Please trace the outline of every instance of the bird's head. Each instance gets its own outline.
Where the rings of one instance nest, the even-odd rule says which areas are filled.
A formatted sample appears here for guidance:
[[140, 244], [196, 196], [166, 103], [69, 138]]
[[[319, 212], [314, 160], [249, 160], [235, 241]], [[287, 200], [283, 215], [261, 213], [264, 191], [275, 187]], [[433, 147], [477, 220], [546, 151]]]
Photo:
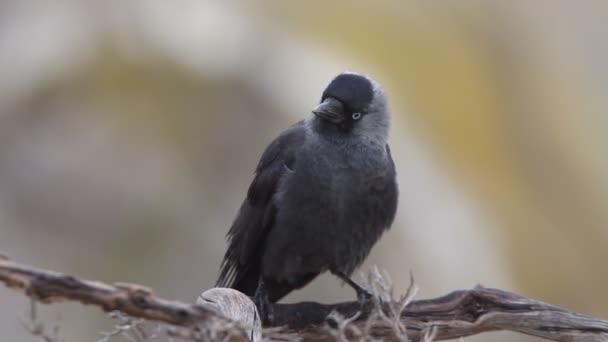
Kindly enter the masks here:
[[390, 124], [390, 117], [384, 92], [378, 83], [364, 75], [352, 72], [345, 72], [340, 74], [331, 81], [322, 94], [321, 103], [311, 111], [314, 115], [313, 120], [318, 128], [328, 132], [334, 131], [339, 134], [346, 134], [370, 138], [382, 142], [386, 141]]

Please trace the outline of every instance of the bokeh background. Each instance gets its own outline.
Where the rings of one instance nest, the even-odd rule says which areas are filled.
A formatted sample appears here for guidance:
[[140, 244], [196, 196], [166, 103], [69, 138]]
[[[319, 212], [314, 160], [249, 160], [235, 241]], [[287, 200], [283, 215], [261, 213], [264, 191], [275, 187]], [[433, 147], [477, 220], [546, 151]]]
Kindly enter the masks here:
[[[192, 0], [70, 1], [1, 0], [0, 5], [0, 250], [15, 260], [98, 280], [143, 283], [167, 297], [190, 302], [214, 283], [225, 246], [224, 237], [243, 198], [262, 150], [276, 134], [309, 113], [329, 80], [344, 69], [365, 72], [381, 82], [389, 94], [393, 115], [391, 143], [398, 170], [401, 193], [397, 223], [375, 248], [366, 265], [376, 264], [390, 272], [399, 293], [406, 289], [411, 270], [420, 289], [418, 298], [432, 297], [478, 284], [502, 288], [588, 314], [608, 318], [608, 271], [608, 152], [608, 1], [333, 1], [284, 2], [259, 0], [246, 2]], [[114, 323], [98, 310], [73, 303], [42, 308], [45, 322], [58, 325], [64, 341], [97, 341]], [[18, 323], [29, 304], [23, 296], [0, 286], [0, 329], [3, 341], [34, 341]], [[323, 276], [308, 288], [290, 295], [285, 301], [312, 300], [326, 302], [350, 299], [355, 295], [331, 276]], [[474, 341], [533, 341], [519, 335], [499, 333], [468, 339]]]

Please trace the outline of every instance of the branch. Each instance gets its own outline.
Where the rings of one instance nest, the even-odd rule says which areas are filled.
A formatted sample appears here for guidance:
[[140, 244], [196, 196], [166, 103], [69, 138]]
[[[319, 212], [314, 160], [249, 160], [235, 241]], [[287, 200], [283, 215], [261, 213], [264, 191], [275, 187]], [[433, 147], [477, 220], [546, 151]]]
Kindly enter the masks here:
[[223, 331], [231, 336], [231, 340], [240, 341], [248, 340], [246, 332], [232, 321], [214, 311], [208, 307], [167, 300], [154, 296], [151, 289], [136, 284], [116, 283], [111, 285], [95, 281], [83, 280], [64, 274], [35, 268], [15, 263], [0, 254], [0, 282], [11, 288], [23, 291], [26, 295], [43, 303], [49, 303], [70, 300], [101, 307], [105, 311], [120, 311], [131, 316], [192, 328], [201, 327], [212, 329], [214, 333]]
[[[137, 285], [123, 284], [110, 285], [98, 282], [83, 280], [67, 275], [20, 265], [0, 256], [0, 281], [11, 287], [24, 291], [26, 295], [46, 303], [61, 300], [73, 300], [98, 306], [107, 311], [118, 310], [135, 317], [164, 322], [185, 327], [203, 327], [207, 329], [225, 329], [236, 328], [237, 334], [232, 336], [234, 340], [259, 340], [259, 322], [254, 304], [244, 295], [231, 289], [212, 289], [203, 293], [196, 304], [188, 304], [162, 299], [153, 295], [151, 290]], [[584, 341], [608, 341], [608, 321], [580, 314], [501, 290], [479, 287], [473, 289], [456, 291], [439, 298], [411, 301], [399, 315], [399, 320], [407, 329], [408, 337], [414, 341], [424, 340], [431, 330], [435, 341], [468, 336], [488, 331], [507, 330], [540, 337], [555, 341], [573, 342]], [[358, 302], [346, 302], [334, 304], [305, 302], [292, 304], [274, 304], [274, 326], [281, 327], [281, 334], [296, 334], [301, 340], [335, 340], [331, 327], [345, 330], [347, 336], [354, 336], [357, 332], [366, 331], [370, 316], [374, 316], [374, 304], [369, 304], [362, 308]], [[371, 334], [384, 339], [395, 339], [393, 327], [379, 320], [372, 323]], [[332, 311], [348, 319], [327, 319]]]
[[[478, 286], [473, 289], [456, 291], [438, 298], [412, 301], [400, 315], [400, 319], [407, 329], [408, 337], [414, 341], [422, 340], [425, 333], [435, 327], [434, 340], [443, 340], [464, 337], [490, 331], [507, 330], [544, 338], [553, 341], [573, 342], [608, 341], [608, 321], [599, 319], [573, 312], [505, 291]], [[312, 303], [278, 304], [274, 306], [276, 320], [274, 324], [287, 327], [284, 333], [296, 333], [305, 340], [325, 340], [330, 335], [318, 328], [330, 312], [335, 311], [346, 317], [352, 317], [361, 308], [357, 302], [349, 302], [327, 305]], [[379, 326], [374, 326], [373, 335], [385, 337], [391, 334], [390, 325]], [[365, 312], [352, 322], [362, 332], [366, 323], [369, 311]]]

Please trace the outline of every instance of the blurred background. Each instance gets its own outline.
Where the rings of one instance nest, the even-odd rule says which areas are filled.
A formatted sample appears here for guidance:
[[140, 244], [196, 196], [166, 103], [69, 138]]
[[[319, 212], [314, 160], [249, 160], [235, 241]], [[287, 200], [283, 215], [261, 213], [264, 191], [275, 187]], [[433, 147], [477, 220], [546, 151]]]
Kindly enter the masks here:
[[[608, 254], [608, 67], [608, 3], [604, 1], [468, 1], [284, 2], [259, 0], [246, 2], [190, 0], [72, 1], [3, 0], [0, 4], [0, 250], [14, 260], [98, 280], [142, 283], [163, 296], [189, 302], [214, 284], [225, 247], [224, 237], [246, 192], [256, 164], [265, 146], [282, 130], [307, 115], [332, 77], [347, 69], [372, 75], [387, 89], [393, 113], [391, 143], [401, 189], [398, 217], [391, 231], [377, 244], [362, 271], [375, 264], [391, 273], [398, 294], [406, 290], [411, 270], [420, 289], [418, 298], [429, 298], [478, 284], [502, 288], [583, 313], [608, 318], [608, 273], [604, 271]], [[96, 308], [64, 304], [42, 308], [45, 323], [59, 326], [64, 341], [97, 341], [114, 323]], [[26, 297], [0, 286], [0, 330], [5, 341], [34, 341], [18, 322], [28, 307]], [[352, 299], [355, 294], [331, 276], [323, 276], [310, 286], [289, 296], [285, 301], [311, 300], [328, 302]], [[534, 341], [515, 334], [496, 333], [466, 339], [476, 341]]]

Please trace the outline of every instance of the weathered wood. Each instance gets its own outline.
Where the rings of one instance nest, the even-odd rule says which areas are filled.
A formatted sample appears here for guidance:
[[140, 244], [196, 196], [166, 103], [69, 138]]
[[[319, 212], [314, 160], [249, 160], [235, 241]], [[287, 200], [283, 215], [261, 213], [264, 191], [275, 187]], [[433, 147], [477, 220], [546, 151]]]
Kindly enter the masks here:
[[[390, 325], [396, 322], [407, 328], [407, 336], [413, 341], [420, 341], [432, 333], [435, 341], [468, 336], [488, 331], [507, 330], [540, 337], [555, 341], [570, 342], [608, 341], [608, 321], [580, 314], [505, 291], [478, 286], [474, 289], [455, 291], [439, 298], [411, 301], [393, 322], [387, 313], [383, 317], [373, 304], [369, 303], [362, 308], [358, 302], [348, 302], [333, 304], [322, 304], [310, 302], [273, 305], [275, 327], [281, 326], [283, 336], [294, 335], [306, 341], [335, 340], [337, 335], [355, 337], [360, 333], [369, 333], [387, 340], [395, 340], [395, 327]], [[141, 286], [128, 284], [109, 284], [79, 279], [68, 275], [17, 264], [0, 255], [0, 281], [13, 288], [23, 291], [26, 295], [46, 303], [61, 300], [72, 300], [99, 306], [107, 311], [118, 310], [129, 315], [191, 328], [197, 327], [214, 331], [215, 336], [231, 336], [230, 340], [259, 339], [259, 322], [253, 303], [245, 295], [229, 289], [212, 289], [203, 293], [197, 304], [187, 304], [155, 297], [151, 290]], [[336, 312], [346, 319], [335, 318], [328, 320], [328, 314]], [[383, 318], [372, 320], [368, 317]]]
[[82, 280], [72, 276], [56, 272], [34, 268], [12, 262], [7, 257], [0, 255], [0, 281], [9, 287], [23, 291], [26, 295], [43, 303], [49, 303], [68, 300], [99, 306], [106, 311], [120, 311], [132, 316], [156, 321], [160, 321], [184, 327], [204, 326], [218, 332], [229, 329], [232, 341], [244, 341], [248, 340], [246, 333], [237, 324], [223, 316], [218, 314], [209, 307], [163, 299], [154, 295], [151, 289], [139, 285], [122, 283], [108, 284], [87, 280]]
[[[401, 322], [406, 326], [408, 337], [413, 341], [420, 341], [426, 331], [432, 327], [436, 328], [434, 340], [452, 339], [490, 331], [507, 330], [544, 338], [554, 341], [573, 342], [608, 341], [608, 321], [576, 313], [505, 291], [478, 286], [474, 289], [455, 291], [439, 298], [412, 301], [401, 314]], [[334, 310], [346, 317], [352, 317], [361, 308], [357, 302], [324, 305], [315, 303], [279, 304], [274, 306], [276, 318], [274, 324], [286, 327], [284, 333], [294, 333], [305, 340], [318, 341], [333, 339], [329, 333], [320, 328], [329, 312]], [[388, 340], [395, 338], [388, 326], [379, 323], [373, 330], [373, 334]], [[368, 306], [357, 319], [352, 322], [359, 330], [363, 330], [370, 310]]]
[[211, 308], [220, 314], [229, 319], [240, 323], [250, 340], [254, 342], [262, 341], [262, 328], [255, 304], [248, 296], [238, 291], [227, 288], [212, 288], [202, 293], [196, 301], [197, 304]]

